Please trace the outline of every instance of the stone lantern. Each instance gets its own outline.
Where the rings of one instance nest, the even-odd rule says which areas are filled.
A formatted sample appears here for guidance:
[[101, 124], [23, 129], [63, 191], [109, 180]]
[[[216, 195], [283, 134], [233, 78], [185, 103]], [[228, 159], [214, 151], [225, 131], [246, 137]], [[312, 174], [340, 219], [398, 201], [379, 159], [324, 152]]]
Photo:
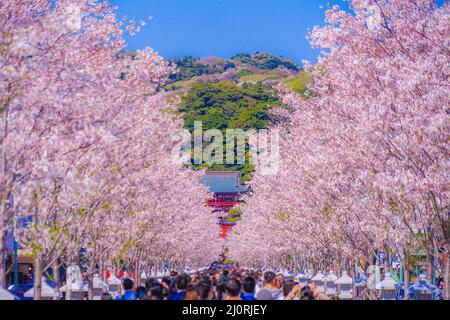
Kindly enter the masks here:
[[145, 271], [142, 271], [141, 275], [140, 276], [140, 284], [141, 286], [145, 286], [146, 282], [148, 278], [148, 277]]
[[[88, 288], [82, 283], [78, 281], [76, 281], [71, 283], [71, 300], [84, 300], [85, 296], [88, 291]], [[67, 284], [63, 286], [60, 289], [61, 292], [66, 293], [66, 301], [67, 299], [67, 293], [68, 289]]]
[[348, 275], [346, 271], [343, 271], [342, 274], [341, 278], [340, 278], [335, 281], [335, 285], [339, 286], [338, 287], [339, 293], [338, 297], [342, 300], [352, 300], [353, 298], [353, 279], [349, 276]]
[[297, 275], [297, 281], [301, 287], [303, 287], [307, 285], [308, 285], [307, 275], [303, 270], [301, 273]]
[[311, 284], [312, 282], [312, 276], [313, 278], [312, 271], [310, 270], [306, 272], [306, 276], [305, 278], [307, 285]]
[[330, 271], [328, 275], [325, 279], [326, 287], [325, 293], [329, 298], [336, 296], [337, 292], [336, 291], [336, 286], [335, 282], [336, 282], [338, 278], [337, 277], [334, 273], [333, 271]]
[[71, 268], [70, 279], [69, 278], [66, 280], [66, 284], [62, 287], [61, 286], [60, 291], [66, 293], [66, 301], [67, 299], [68, 284], [70, 283], [71, 299], [72, 300], [84, 300], [84, 298], [88, 290], [87, 286], [84, 285], [79, 267], [75, 265], [68, 267]]
[[325, 292], [325, 285], [324, 287], [325, 278], [322, 272], [320, 271], [317, 272], [317, 273], [311, 280], [315, 285], [317, 289], [318, 292], [323, 293]]
[[[44, 300], [52, 300], [56, 299], [60, 297], [60, 294], [48, 284], [45, 277], [42, 277], [41, 288], [41, 299]], [[34, 286], [24, 293], [24, 297], [29, 298], [33, 298], [34, 296]]]
[[385, 279], [376, 285], [376, 290], [380, 291], [381, 300], [396, 300], [397, 296], [397, 284], [398, 284], [392, 277], [391, 273], [387, 272], [385, 275]]
[[285, 281], [292, 280], [294, 279], [294, 275], [292, 271], [287, 270], [283, 270], [282, 274]]
[[120, 279], [117, 278], [114, 273], [111, 273], [110, 277], [108, 278], [107, 283], [109, 288], [108, 291], [114, 295], [119, 295], [121, 291], [122, 287], [122, 283], [121, 283]]
[[96, 300], [101, 300], [101, 299], [103, 292], [106, 292], [108, 288], [108, 284], [102, 281], [99, 275], [100, 274], [94, 274], [93, 283], [93, 299]]
[[421, 274], [418, 281], [411, 286], [408, 290], [410, 294], [414, 296], [414, 300], [434, 300], [434, 295], [441, 293], [440, 289], [435, 286], [428, 281], [425, 274]]

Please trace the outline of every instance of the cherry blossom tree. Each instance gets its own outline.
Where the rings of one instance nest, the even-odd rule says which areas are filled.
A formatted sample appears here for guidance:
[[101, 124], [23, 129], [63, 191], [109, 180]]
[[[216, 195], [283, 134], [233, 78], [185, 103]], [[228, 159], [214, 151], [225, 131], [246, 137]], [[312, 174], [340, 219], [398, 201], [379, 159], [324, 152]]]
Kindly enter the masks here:
[[[75, 262], [82, 247], [86, 250], [89, 284], [97, 266], [119, 259], [135, 264], [154, 258], [143, 255], [167, 249], [167, 258], [179, 257], [185, 245], [189, 244], [188, 254], [182, 256], [187, 262], [202, 261], [219, 253], [212, 238], [213, 219], [205, 206], [208, 193], [198, 185], [196, 174], [171, 162], [170, 156], [172, 151], [171, 133], [182, 126], [166, 103], [165, 95], [158, 90], [171, 70], [166, 62], [151, 49], [145, 49], [133, 54], [127, 54], [122, 32], [123, 25], [117, 20], [114, 9], [107, 2], [82, 0], [60, 0], [51, 2], [43, 1], [9, 1], [0, 5], [2, 27], [1, 31], [0, 94], [3, 121], [1, 194], [2, 250], [6, 233], [11, 230], [13, 213], [18, 212], [20, 217], [31, 217], [31, 221], [26, 228], [21, 229], [21, 246], [34, 260], [35, 299], [40, 299], [41, 273], [58, 261], [65, 263]], [[16, 208], [8, 208], [6, 201], [12, 192], [16, 199]], [[139, 27], [133, 21], [127, 29], [131, 33], [137, 32]]]
[[[370, 258], [376, 255], [376, 250], [385, 250], [401, 258], [404, 268], [408, 270], [410, 258], [420, 248], [425, 249], [431, 263], [436, 267], [438, 244], [444, 242], [448, 253], [449, 248], [448, 119], [449, 14], [450, 8], [447, 3], [439, 7], [432, 0], [418, 0], [414, 1], [354, 0], [351, 4], [352, 12], [343, 11], [336, 6], [326, 12], [326, 26], [314, 28], [310, 36], [313, 46], [322, 49], [322, 55], [316, 65], [305, 64], [314, 81], [309, 88], [309, 98], [305, 99], [291, 92], [284, 92], [284, 101], [291, 108], [279, 112], [290, 120], [282, 138], [282, 152], [283, 170], [278, 176], [257, 178], [254, 183], [255, 195], [248, 200], [236, 242], [250, 244], [248, 248], [235, 246], [236, 254], [241, 257], [263, 239], [273, 245], [281, 242], [282, 246], [270, 251], [274, 255], [284, 254], [289, 247], [294, 248], [294, 253], [303, 259], [307, 256], [316, 264], [335, 265], [337, 261], [352, 261], [355, 256]], [[261, 233], [247, 233], [259, 219], [266, 219]], [[447, 261], [446, 286], [448, 292], [449, 278]]]

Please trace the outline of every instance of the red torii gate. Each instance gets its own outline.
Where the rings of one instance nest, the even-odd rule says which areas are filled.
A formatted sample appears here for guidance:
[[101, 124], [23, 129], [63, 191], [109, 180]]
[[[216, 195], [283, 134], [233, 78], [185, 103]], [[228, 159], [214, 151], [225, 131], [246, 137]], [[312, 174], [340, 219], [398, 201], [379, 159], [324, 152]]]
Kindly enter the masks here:
[[230, 210], [237, 205], [243, 202], [240, 197], [247, 192], [247, 187], [240, 184], [240, 172], [228, 171], [209, 171], [202, 179], [202, 183], [214, 194], [214, 198], [208, 201], [207, 205], [211, 208], [213, 213], [219, 214], [219, 224], [221, 228], [220, 238], [228, 238], [229, 233], [236, 224], [236, 222], [226, 221], [226, 220], [230, 215]]

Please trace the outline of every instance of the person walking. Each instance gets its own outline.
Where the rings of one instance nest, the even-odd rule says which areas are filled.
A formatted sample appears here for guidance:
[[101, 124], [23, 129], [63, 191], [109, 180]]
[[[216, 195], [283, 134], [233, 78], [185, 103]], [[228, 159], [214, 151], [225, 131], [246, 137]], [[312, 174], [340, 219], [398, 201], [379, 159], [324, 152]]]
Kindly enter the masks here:
[[249, 276], [244, 279], [244, 280], [242, 288], [241, 299], [244, 300], [248, 301], [252, 301], [256, 300], [255, 295], [256, 280], [253, 277]]
[[117, 295], [116, 300], [136, 300], [136, 295], [133, 289], [133, 282], [132, 280], [127, 278], [123, 280], [123, 288], [125, 292], [122, 296], [118, 296]]
[[258, 300], [278, 300], [282, 299], [283, 296], [283, 292], [278, 288], [277, 287], [277, 282], [275, 273], [271, 271], [268, 271], [264, 273], [264, 287], [257, 293], [256, 298]]
[[232, 301], [235, 300], [237, 301], [242, 300], [240, 296], [241, 288], [241, 283], [235, 278], [230, 278], [226, 281], [225, 286], [225, 291], [228, 297], [224, 300], [228, 300]]

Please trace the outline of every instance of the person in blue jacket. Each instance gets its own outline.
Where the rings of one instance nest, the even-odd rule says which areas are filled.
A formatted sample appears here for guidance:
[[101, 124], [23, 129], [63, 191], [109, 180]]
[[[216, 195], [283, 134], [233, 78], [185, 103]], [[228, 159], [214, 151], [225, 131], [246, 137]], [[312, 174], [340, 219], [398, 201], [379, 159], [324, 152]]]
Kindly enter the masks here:
[[256, 280], [252, 277], [249, 276], [244, 279], [242, 292], [241, 295], [241, 299], [243, 300], [252, 301], [256, 300], [255, 295]]
[[136, 295], [133, 289], [133, 281], [130, 279], [124, 279], [123, 282], [123, 287], [125, 292], [122, 296], [118, 296], [117, 295], [116, 300], [136, 300]]

